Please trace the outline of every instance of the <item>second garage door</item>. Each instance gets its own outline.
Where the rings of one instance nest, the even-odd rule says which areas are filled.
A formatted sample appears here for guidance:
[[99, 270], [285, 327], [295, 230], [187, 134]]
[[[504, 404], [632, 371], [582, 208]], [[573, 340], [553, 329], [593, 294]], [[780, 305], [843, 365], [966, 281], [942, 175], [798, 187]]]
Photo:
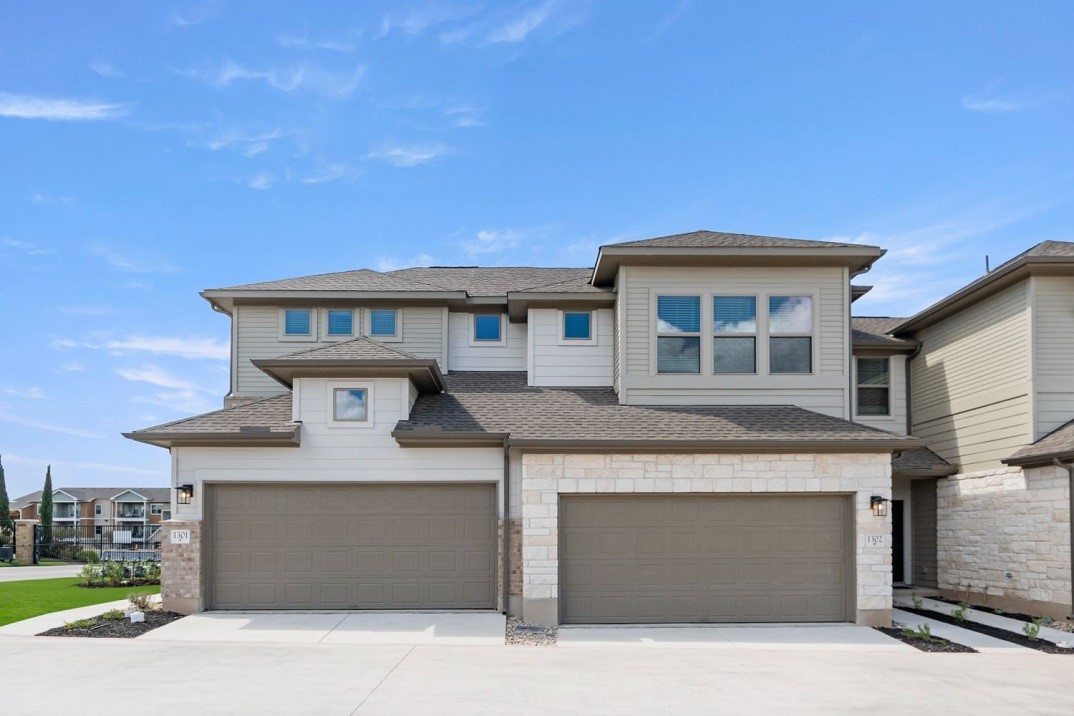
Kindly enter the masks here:
[[566, 623], [812, 622], [849, 620], [849, 498], [845, 496], [790, 496], [628, 495], [624, 496], [562, 496], [559, 512], [560, 529], [561, 619]]
[[494, 485], [261, 485], [215, 485], [209, 487], [209, 602], [213, 609], [494, 609], [497, 544], [496, 489]]

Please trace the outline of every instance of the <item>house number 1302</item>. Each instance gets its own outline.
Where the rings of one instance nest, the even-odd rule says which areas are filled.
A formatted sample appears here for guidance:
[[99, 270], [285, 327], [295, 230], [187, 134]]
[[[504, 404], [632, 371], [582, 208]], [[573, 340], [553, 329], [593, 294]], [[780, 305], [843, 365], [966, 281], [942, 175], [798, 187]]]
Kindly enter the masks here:
[[880, 547], [885, 546], [885, 536], [881, 534], [865, 534], [865, 542], [866, 546], [876, 546]]

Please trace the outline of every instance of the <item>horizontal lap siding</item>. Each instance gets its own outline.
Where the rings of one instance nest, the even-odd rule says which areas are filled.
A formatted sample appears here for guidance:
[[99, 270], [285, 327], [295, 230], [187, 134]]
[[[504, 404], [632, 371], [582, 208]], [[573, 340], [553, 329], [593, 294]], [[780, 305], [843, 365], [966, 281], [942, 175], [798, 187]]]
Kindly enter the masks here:
[[453, 371], [526, 371], [526, 357], [527, 325], [504, 321], [506, 340], [504, 345], [469, 345], [471, 328], [470, 314], [451, 312], [449, 316], [448, 326], [449, 336], [449, 369]]
[[592, 329], [596, 337], [596, 345], [561, 345], [559, 313], [556, 309], [531, 309], [529, 319], [532, 323], [533, 347], [533, 372], [531, 376], [531, 384], [539, 386], [610, 386], [613, 382], [613, 312], [609, 309], [595, 311]]
[[1034, 277], [1035, 358], [1036, 420], [1036, 439], [1074, 419], [1074, 277]]

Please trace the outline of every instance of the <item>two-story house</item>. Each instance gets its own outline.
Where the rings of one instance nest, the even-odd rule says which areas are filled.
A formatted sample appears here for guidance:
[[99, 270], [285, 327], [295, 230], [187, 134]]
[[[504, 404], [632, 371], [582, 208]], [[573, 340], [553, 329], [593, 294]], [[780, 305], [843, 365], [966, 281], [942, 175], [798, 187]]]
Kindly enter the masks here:
[[[69, 528], [63, 535], [85, 539], [95, 536], [113, 536], [118, 533], [127, 533], [132, 544], [152, 542], [161, 522], [170, 517], [171, 497], [169, 488], [156, 488], [62, 487], [53, 491], [53, 525]], [[39, 520], [39, 508], [42, 492], [37, 491], [13, 500], [10, 504], [11, 518], [21, 520]]]
[[915, 346], [870, 326], [852, 327], [851, 302], [865, 290], [850, 283], [883, 254], [877, 247], [701, 231], [601, 247], [593, 268], [419, 268], [380, 272], [365, 269], [208, 290], [201, 294], [231, 321], [231, 387], [222, 410], [126, 434], [171, 450], [176, 499], [163, 547], [163, 596], [169, 609], [501, 609], [538, 623], [819, 621], [889, 624], [892, 594], [891, 500], [893, 467], [909, 494], [911, 477], [934, 478], [947, 465], [905, 435], [904, 359]]

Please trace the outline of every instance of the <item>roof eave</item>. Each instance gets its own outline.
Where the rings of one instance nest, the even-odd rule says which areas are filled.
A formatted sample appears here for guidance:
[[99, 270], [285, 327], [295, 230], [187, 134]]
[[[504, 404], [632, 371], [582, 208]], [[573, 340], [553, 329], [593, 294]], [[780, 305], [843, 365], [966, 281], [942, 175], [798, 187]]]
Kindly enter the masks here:
[[509, 433], [481, 432], [451, 432], [440, 430], [392, 430], [391, 435], [401, 447], [503, 447], [509, 436]]
[[895, 353], [913, 353], [917, 348], [917, 343], [903, 344], [852, 343], [852, 354], [856, 356], [865, 355], [889, 355]]
[[169, 449], [179, 447], [298, 447], [301, 443], [301, 425], [286, 433], [279, 432], [269, 433], [215, 432], [211, 431], [199, 432], [168, 432], [148, 433], [134, 432], [122, 433], [123, 437], [139, 442]]
[[924, 469], [893, 469], [892, 473], [892, 477], [918, 478], [939, 477], [946, 477], [957, 473], [959, 469], [954, 466], [949, 466], [945, 467], [940, 467]]
[[1000, 460], [1005, 464], [1018, 467], [1031, 467], [1052, 465], [1054, 460], [1066, 461], [1070, 460], [1074, 460], [1074, 449], [1068, 449], [1064, 450], [1047, 452], [1019, 457], [1013, 456]]
[[445, 387], [444, 377], [435, 359], [335, 359], [299, 360], [275, 358], [252, 360], [253, 365], [290, 389], [295, 378], [308, 377], [408, 377], [424, 392], [442, 392]]
[[568, 310], [578, 308], [587, 309], [614, 306], [615, 300], [615, 293], [610, 291], [592, 292], [551, 292], [521, 291], [507, 293], [508, 316], [511, 320], [516, 322], [526, 319], [529, 307], [552, 307]]
[[457, 432], [430, 429], [426, 430], [393, 430], [392, 435], [400, 445], [418, 447], [442, 447], [505, 444], [510, 447], [536, 451], [561, 451], [648, 452], [656, 450], [675, 452], [738, 452], [759, 453], [779, 451], [800, 453], [831, 452], [863, 453], [872, 452], [891, 452], [921, 446], [921, 441], [911, 438], [880, 438], [869, 440], [710, 440], [622, 440], [600, 439], [591, 440], [548, 438], [513, 438], [506, 433]]

